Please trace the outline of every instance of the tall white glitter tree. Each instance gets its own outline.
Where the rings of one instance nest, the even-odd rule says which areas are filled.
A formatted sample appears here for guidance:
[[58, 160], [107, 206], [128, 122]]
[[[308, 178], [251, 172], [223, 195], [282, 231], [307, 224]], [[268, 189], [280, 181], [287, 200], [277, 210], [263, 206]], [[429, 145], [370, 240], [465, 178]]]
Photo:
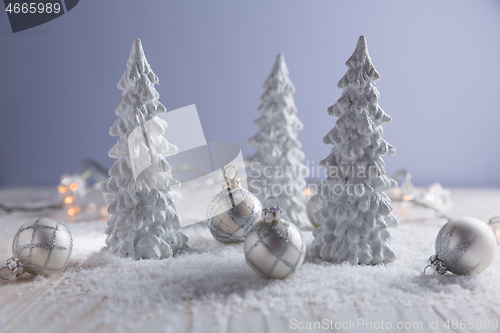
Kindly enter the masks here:
[[246, 161], [250, 170], [249, 177], [249, 188], [259, 199], [263, 204], [268, 197], [272, 196], [278, 199], [279, 205], [288, 219], [300, 228], [306, 228], [311, 226], [307, 213], [306, 206], [307, 198], [303, 192], [306, 185], [304, 178], [308, 176], [308, 168], [301, 162], [306, 158], [301, 149], [301, 144], [297, 138], [297, 132], [303, 130], [303, 125], [297, 116], [297, 109], [292, 96], [295, 92], [295, 88], [290, 79], [288, 69], [282, 54], [278, 54], [276, 58], [272, 72], [264, 84], [265, 92], [261, 97], [261, 104], [257, 111], [263, 115], [253, 123], [259, 127], [259, 132], [248, 141], [249, 145], [257, 147], [256, 153]]
[[391, 117], [384, 112], [378, 104], [379, 93], [375, 84], [380, 78], [370, 59], [365, 38], [361, 35], [353, 54], [346, 62], [348, 70], [337, 86], [344, 91], [336, 103], [328, 109], [328, 113], [339, 118], [334, 127], [323, 139], [324, 143], [333, 145], [330, 155], [319, 164], [327, 170], [327, 178], [321, 189], [323, 206], [314, 216], [315, 221], [323, 224], [313, 232], [314, 238], [311, 249], [311, 254], [324, 260], [336, 263], [346, 261], [356, 264], [372, 264], [387, 263], [395, 260], [396, 256], [388, 244], [390, 236], [387, 228], [397, 226], [399, 222], [392, 213], [391, 201], [384, 191], [397, 186], [396, 182], [385, 175], [385, 166], [381, 156], [395, 154], [395, 148], [382, 138], [383, 130], [381, 124], [391, 122]]
[[117, 159], [109, 171], [109, 178], [101, 184], [101, 190], [107, 198], [108, 212], [113, 215], [107, 221], [106, 234], [106, 249], [122, 257], [131, 257], [135, 259], [156, 259], [170, 257], [187, 245], [187, 237], [178, 231], [180, 227], [180, 219], [172, 205], [181, 198], [179, 193], [180, 183], [172, 178], [170, 167], [164, 156], [172, 155], [177, 152], [177, 147], [169, 143], [162, 135], [167, 126], [166, 122], [156, 116], [166, 112], [165, 107], [158, 101], [159, 95], [154, 86], [159, 81], [146, 60], [140, 39], [134, 39], [127, 65], [127, 69], [117, 85], [123, 92], [122, 102], [115, 111], [118, 118], [109, 131], [111, 136], [119, 136], [117, 143], [109, 150], [109, 156]]

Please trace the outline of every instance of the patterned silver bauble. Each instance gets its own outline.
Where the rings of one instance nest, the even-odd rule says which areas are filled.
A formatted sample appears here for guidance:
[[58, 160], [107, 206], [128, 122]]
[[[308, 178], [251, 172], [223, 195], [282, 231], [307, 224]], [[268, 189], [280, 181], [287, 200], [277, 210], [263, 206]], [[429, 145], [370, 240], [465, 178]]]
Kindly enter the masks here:
[[302, 264], [306, 253], [306, 246], [302, 235], [299, 229], [293, 224], [282, 217], [282, 209], [278, 207], [268, 207], [263, 210], [263, 219], [255, 224], [250, 230], [247, 235], [244, 244], [245, 257], [248, 264], [259, 276], [266, 278], [274, 278], [281, 279], [293, 275]]
[[244, 241], [247, 232], [259, 217], [262, 210], [262, 204], [256, 196], [249, 192], [241, 188], [240, 179], [236, 179], [236, 173], [233, 179], [226, 178], [226, 169], [233, 166], [228, 166], [224, 171], [225, 180], [223, 183], [223, 191], [214, 197], [209, 206], [207, 212], [207, 223], [211, 232], [215, 239], [221, 242], [227, 243]]
[[429, 259], [431, 263], [429, 266], [433, 266], [439, 274], [443, 274], [448, 271], [460, 275], [465, 275], [482, 272], [491, 264], [496, 254], [497, 245], [495, 236], [487, 224], [477, 219], [469, 217], [455, 219], [450, 221], [442, 227], [437, 236], [435, 245], [436, 253]]
[[55, 273], [61, 270], [67, 263], [72, 252], [73, 242], [70, 232], [62, 222], [49, 218], [39, 218], [23, 224], [14, 238], [12, 247], [13, 257], [7, 260], [7, 266], [0, 269], [0, 277], [4, 279], [8, 279], [15, 275], [18, 275], [24, 272], [30, 273], [35, 275], [40, 274], [46, 275]]

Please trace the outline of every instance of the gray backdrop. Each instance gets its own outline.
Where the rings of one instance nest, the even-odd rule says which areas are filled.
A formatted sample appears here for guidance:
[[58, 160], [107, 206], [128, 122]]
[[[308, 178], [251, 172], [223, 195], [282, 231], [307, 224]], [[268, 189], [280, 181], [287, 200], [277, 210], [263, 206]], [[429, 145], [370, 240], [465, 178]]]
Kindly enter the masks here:
[[229, 141], [240, 145], [245, 157], [254, 151], [245, 142], [258, 131], [253, 122], [259, 115], [256, 111], [264, 82], [270, 71], [277, 53], [284, 53], [290, 72], [290, 76], [297, 89], [295, 101], [305, 128], [299, 135], [310, 165], [315, 165], [330, 152], [330, 147], [321, 143], [322, 138], [334, 125], [337, 118], [328, 115], [326, 109], [340, 97], [341, 91], [335, 86], [347, 69], [344, 64], [353, 51], [359, 36], [366, 35], [371, 57], [382, 78], [378, 84], [381, 107], [393, 117], [393, 122], [385, 126], [385, 138], [397, 148], [397, 155], [385, 158], [388, 175], [402, 167], [412, 170], [416, 184], [424, 185], [437, 181], [447, 186], [499, 186], [500, 62], [500, 1], [304, 1], [224, 1], [82, 0], [72, 11], [53, 21], [26, 31], [12, 34], [5, 11], [0, 12], [0, 185], [55, 184], [63, 173], [79, 172], [81, 158], [91, 157], [109, 167], [113, 162], [106, 153], [117, 140], [108, 135], [108, 130], [116, 118], [114, 111], [121, 101], [121, 92], [115, 86], [124, 71], [133, 38], [141, 38], [150, 64], [160, 79], [157, 89], [161, 95], [160, 100], [170, 111], [193, 103], [197, 106], [207, 141]]

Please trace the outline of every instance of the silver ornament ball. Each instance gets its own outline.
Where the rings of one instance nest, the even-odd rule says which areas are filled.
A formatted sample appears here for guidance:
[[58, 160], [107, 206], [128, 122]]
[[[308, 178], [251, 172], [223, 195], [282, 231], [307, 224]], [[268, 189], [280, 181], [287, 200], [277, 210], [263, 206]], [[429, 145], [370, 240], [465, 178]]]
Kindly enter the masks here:
[[320, 200], [320, 194], [316, 194], [311, 197], [307, 203], [306, 207], [307, 209], [307, 213], [310, 221], [314, 227], [315, 228], [317, 228], [323, 224], [321, 223], [316, 222], [314, 218], [314, 214], [322, 208], [323, 206], [322, 202]]
[[269, 278], [282, 279], [293, 275], [301, 266], [305, 257], [306, 247], [303, 237], [299, 229], [292, 222], [285, 220], [282, 216], [282, 210], [278, 207], [268, 207], [263, 210], [263, 219], [255, 224], [250, 230], [245, 238], [244, 247], [245, 258], [249, 266], [259, 275], [264, 278]]
[[256, 196], [249, 192], [241, 188], [240, 180], [235, 177], [231, 179], [227, 179], [226, 172], [228, 166], [224, 172], [225, 180], [223, 183], [223, 190], [213, 198], [207, 210], [207, 224], [214, 238], [219, 241], [224, 243], [243, 242], [248, 231], [254, 223], [260, 216], [262, 209], [262, 204]]
[[73, 244], [71, 233], [62, 222], [49, 218], [39, 218], [28, 222], [21, 226], [14, 238], [12, 246], [13, 258], [17, 260], [23, 272], [27, 272], [33, 274], [52, 274], [61, 270], [67, 263], [71, 255]]
[[482, 272], [490, 266], [494, 259], [496, 254], [497, 245], [495, 236], [487, 224], [477, 219], [470, 217], [466, 217], [451, 220], [442, 227], [437, 236], [435, 245], [436, 253], [429, 259], [438, 273], [443, 274], [447, 271], [460, 275], [467, 275]]

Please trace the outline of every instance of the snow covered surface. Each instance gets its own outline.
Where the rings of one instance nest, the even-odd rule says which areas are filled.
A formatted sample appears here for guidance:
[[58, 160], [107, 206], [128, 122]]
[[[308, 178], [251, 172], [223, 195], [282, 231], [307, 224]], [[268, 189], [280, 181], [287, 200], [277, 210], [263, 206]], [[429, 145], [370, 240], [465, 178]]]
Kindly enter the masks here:
[[[161, 260], [134, 260], [130, 258], [119, 258], [108, 252], [98, 251], [105, 245], [104, 220], [73, 223], [65, 221], [61, 212], [0, 214], [0, 258], [4, 260], [11, 256], [11, 241], [18, 227], [33, 216], [45, 215], [63, 220], [71, 231], [74, 239], [74, 251], [68, 267], [63, 273], [48, 277], [34, 277], [27, 274], [7, 283], [0, 283], [0, 331], [18, 332], [99, 331], [127, 331], [143, 329], [153, 332], [290, 331], [302, 324], [325, 320], [343, 323], [360, 319], [374, 323], [422, 322], [424, 332], [430, 323], [438, 320], [441, 331], [446, 319], [498, 320], [500, 305], [500, 263], [497, 256], [490, 268], [478, 275], [470, 276], [436, 275], [422, 275], [427, 260], [434, 252], [434, 242], [438, 231], [445, 221], [428, 217], [429, 213], [418, 208], [408, 208], [399, 227], [392, 230], [393, 238], [392, 247], [398, 258], [394, 263], [378, 266], [324, 263], [308, 257], [296, 274], [286, 280], [265, 280], [256, 275], [245, 262], [242, 244], [223, 244], [214, 240], [205, 223], [199, 223], [181, 229], [189, 238], [189, 248], [174, 257]], [[455, 205], [449, 213], [452, 217], [473, 216], [485, 221], [494, 215], [500, 215], [500, 189], [456, 189], [451, 192]], [[18, 189], [2, 189], [0, 193], [0, 202], [7, 204], [19, 204], [29, 196], [38, 201], [56, 194], [48, 190]], [[304, 236], [308, 247], [313, 239], [311, 231], [305, 231]], [[365, 332], [371, 329], [352, 327], [340, 331]]]

